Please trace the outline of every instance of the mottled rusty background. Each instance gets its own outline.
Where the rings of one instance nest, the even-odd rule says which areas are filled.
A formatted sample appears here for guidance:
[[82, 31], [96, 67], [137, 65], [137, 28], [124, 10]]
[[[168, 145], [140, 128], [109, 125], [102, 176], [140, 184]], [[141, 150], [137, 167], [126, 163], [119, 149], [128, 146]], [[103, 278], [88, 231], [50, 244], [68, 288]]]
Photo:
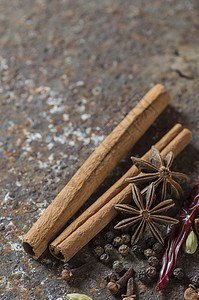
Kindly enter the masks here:
[[[94, 299], [115, 299], [107, 292], [102, 276], [108, 268], [99, 263], [92, 255], [90, 247], [86, 248], [84, 254], [93, 257], [92, 269], [85, 277], [70, 286], [62, 281], [61, 275], [62, 265], [47, 254], [38, 262], [28, 257], [21, 247], [21, 240], [23, 236], [84, 161], [138, 101], [150, 87], [157, 83], [163, 83], [171, 95], [172, 103], [159, 118], [131, 152], [140, 155], [178, 121], [193, 131], [193, 141], [175, 161], [174, 167], [190, 175], [192, 184], [198, 180], [199, 117], [199, 0], [149, 0], [102, 0], [98, 1], [84, 0], [0, 0], [0, 7], [0, 187], [1, 210], [0, 221], [0, 251], [1, 255], [0, 278], [0, 299], [61, 299], [66, 292], [81, 292], [89, 295]], [[182, 299], [185, 286], [173, 280], [168, 286], [164, 295], [154, 292], [154, 286], [146, 287], [137, 282], [138, 299]], [[181, 254], [177, 264], [184, 267], [187, 275], [195, 274], [199, 268], [198, 254], [190, 256]], [[128, 155], [102, 186], [102, 191], [122, 174], [131, 163]], [[98, 197], [99, 191], [91, 198]]]

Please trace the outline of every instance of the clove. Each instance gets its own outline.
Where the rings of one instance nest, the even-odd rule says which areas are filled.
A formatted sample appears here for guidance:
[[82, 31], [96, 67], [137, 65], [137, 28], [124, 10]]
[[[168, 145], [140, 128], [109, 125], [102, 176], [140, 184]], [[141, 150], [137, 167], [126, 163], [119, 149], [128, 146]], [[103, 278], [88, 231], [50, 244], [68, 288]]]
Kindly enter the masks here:
[[113, 271], [109, 273], [108, 273], [104, 276], [104, 280], [105, 279], [107, 283], [111, 281], [117, 281], [119, 278], [119, 274], [117, 272]]
[[133, 274], [134, 270], [132, 266], [131, 266], [120, 279], [116, 281], [112, 280], [107, 284], [107, 287], [112, 294], [114, 295], [118, 293], [118, 292], [126, 283]]
[[134, 293], [134, 279], [131, 277], [130, 277], [127, 284], [127, 288], [126, 295], [122, 295], [122, 299], [125, 300], [134, 300], [136, 299], [136, 295]]
[[61, 276], [62, 274], [62, 279], [67, 282], [70, 281], [70, 280], [73, 275], [72, 271], [74, 271], [74, 270], [73, 268], [71, 272], [71, 269], [68, 267], [64, 267], [66, 268], [62, 271]]
[[86, 263], [80, 266], [81, 267], [74, 268], [72, 269], [67, 266], [64, 266], [64, 270], [62, 272], [62, 279], [67, 282], [70, 281], [73, 276], [78, 276], [84, 274], [85, 271], [88, 270], [88, 265], [90, 265], [90, 263]]
[[190, 287], [186, 289], [184, 295], [184, 299], [187, 300], [194, 300], [199, 299], [199, 289], [197, 289], [194, 285], [190, 284], [189, 286]]

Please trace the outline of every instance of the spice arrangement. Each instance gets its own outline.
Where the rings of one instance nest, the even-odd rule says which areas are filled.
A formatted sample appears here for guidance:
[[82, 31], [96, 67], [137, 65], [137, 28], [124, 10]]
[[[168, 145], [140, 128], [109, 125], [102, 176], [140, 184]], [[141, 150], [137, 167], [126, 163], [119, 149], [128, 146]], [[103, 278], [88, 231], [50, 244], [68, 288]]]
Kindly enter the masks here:
[[[90, 206], [84, 213], [86, 216], [86, 221], [68, 235], [68, 230], [71, 232], [71, 227], [73, 227], [73, 223], [66, 228], [50, 245], [50, 251], [55, 257], [64, 261], [68, 261], [81, 249], [99, 233], [106, 226], [116, 217], [117, 213], [114, 207], [115, 204], [119, 204], [128, 203], [132, 201], [131, 188], [131, 184], [126, 183], [125, 179], [129, 177], [129, 172], [127, 171], [128, 174], [125, 174], [123, 179], [122, 179], [125, 183], [125, 187], [112, 198], [101, 207], [101, 204], [106, 197], [107, 193], [109, 196], [109, 190], [98, 199], [97, 199], [95, 203]], [[161, 152], [163, 156], [165, 152], [173, 151], [175, 157], [183, 149], [191, 139], [191, 135], [190, 131], [186, 129], [183, 129], [173, 139], [173, 132], [176, 132], [180, 128], [175, 126], [176, 127], [172, 129], [156, 144], [156, 148], [161, 147], [163, 149]], [[131, 174], [138, 174], [138, 169], [134, 166], [131, 170]], [[116, 190], [121, 183], [120, 179], [118, 184], [118, 182], [115, 183]], [[91, 210], [93, 212], [97, 204], [98, 210], [94, 213], [90, 214]], [[149, 158], [150, 151], [144, 156]], [[168, 144], [166, 144], [172, 137], [172, 139]]]
[[[185, 283], [189, 282], [191, 283], [189, 287], [185, 292], [185, 299], [198, 299], [199, 295], [198, 293], [199, 283], [199, 276], [195, 276], [188, 278], [182, 268], [175, 268], [178, 253], [183, 243], [187, 239], [192, 239], [188, 243], [188, 248], [190, 251], [185, 253], [193, 254], [198, 247], [198, 239], [196, 247], [195, 232], [194, 234], [194, 238], [192, 238], [193, 229], [190, 227], [193, 225], [194, 217], [198, 210], [199, 202], [199, 189], [199, 184], [196, 184], [191, 195], [184, 203], [182, 208], [176, 217], [177, 223], [169, 226], [167, 234], [165, 246], [162, 245], [158, 242], [154, 243], [152, 248], [146, 248], [145, 250], [138, 244], [132, 246], [132, 247], [128, 253], [132, 262], [134, 261], [134, 255], [141, 261], [147, 261], [146, 267], [137, 271], [137, 279], [146, 285], [156, 282], [159, 271], [160, 273], [158, 283], [156, 290], [158, 291], [164, 288], [168, 282], [170, 277], [174, 280], [174, 279]], [[118, 258], [119, 260], [113, 262], [112, 267], [110, 263], [109, 264], [113, 271], [113, 272], [109, 274], [109, 280], [113, 276], [111, 282], [115, 282], [116, 277], [118, 281], [118, 277], [124, 270], [124, 264], [121, 262], [126, 260], [124, 259]], [[122, 236], [112, 237], [112, 245], [114, 245], [117, 253], [121, 254], [119, 250], [121, 246], [120, 245], [122, 241]], [[131, 243], [129, 238], [130, 234], [126, 232], [128, 239], [127, 246]], [[105, 236], [110, 236], [109, 230]], [[183, 232], [183, 236], [179, 234]], [[163, 254], [164, 249], [165, 253]]]
[[121, 229], [132, 225], [139, 222], [139, 224], [132, 238], [131, 243], [133, 244], [137, 243], [144, 228], [146, 223], [147, 223], [151, 231], [156, 238], [160, 242], [158, 243], [164, 244], [164, 240], [161, 234], [152, 221], [167, 223], [177, 224], [178, 220], [167, 216], [159, 215], [159, 213], [170, 208], [175, 205], [172, 200], [166, 200], [161, 202], [151, 209], [152, 202], [153, 202], [155, 190], [153, 182], [149, 187], [146, 194], [146, 204], [145, 208], [140, 190], [133, 183], [132, 188], [133, 199], [136, 205], [140, 210], [136, 209], [129, 205], [125, 204], [116, 204], [115, 207], [118, 210], [124, 213], [127, 213], [131, 215], [137, 215], [119, 222], [115, 227], [117, 229]]
[[[112, 268], [112, 272], [105, 277], [108, 290], [114, 295], [120, 293], [123, 300], [136, 299], [135, 290], [135, 278], [146, 284], [154, 282], [159, 275], [156, 291], [163, 289], [168, 282], [171, 275], [178, 279], [184, 278], [184, 272], [179, 267], [175, 269], [178, 252], [182, 246], [185, 253], [193, 254], [198, 246], [198, 240], [196, 235], [199, 231], [199, 219], [194, 217], [199, 208], [199, 185], [195, 186], [192, 196], [186, 201], [177, 216], [169, 215], [175, 205], [175, 200], [180, 201], [183, 194], [183, 186], [189, 179], [185, 174], [171, 170], [171, 166], [174, 159], [188, 144], [191, 140], [192, 136], [190, 131], [177, 124], [154, 145], [142, 158], [132, 157], [133, 166], [99, 198], [68, 226], [66, 224], [123, 157], [144, 133], [169, 103], [170, 97], [167, 92], [163, 92], [164, 86], [156, 85], [148, 92], [138, 104], [123, 120], [91, 155], [50, 205], [25, 236], [22, 242], [25, 251], [34, 259], [38, 259], [48, 247], [53, 256], [62, 261], [67, 262], [92, 239], [94, 246], [94, 254], [100, 262]], [[104, 245], [93, 240], [116, 216], [120, 213], [128, 216], [116, 224], [114, 228], [124, 233], [116, 235], [110, 230], [105, 233], [106, 244]], [[135, 270], [131, 265], [127, 270], [124, 262], [125, 258], [134, 255], [138, 260], [147, 260], [147, 265], [141, 270]], [[143, 249], [139, 244], [147, 226], [156, 240], [151, 247]], [[72, 278], [82, 272], [83, 267], [71, 269], [65, 265], [62, 275], [63, 281], [70, 282]], [[197, 284], [192, 284], [185, 294], [198, 293]], [[169, 225], [166, 236], [161, 230], [161, 224]], [[75, 299], [77, 295], [71, 294], [67, 299]], [[85, 295], [82, 295], [82, 299], [87, 299]], [[122, 292], [126, 288], [126, 293]], [[161, 257], [163, 250], [162, 262]]]
[[159, 84], [152, 88], [134, 108], [129, 113], [94, 152], [91, 155], [57, 196], [54, 200], [25, 236], [22, 241], [22, 245], [27, 253], [35, 259], [38, 259], [41, 255], [48, 247], [50, 242], [57, 237], [69, 220], [86, 201], [95, 190], [102, 182], [124, 155], [126, 154], [149, 127], [168, 104], [171, 101], [168, 92], [162, 93], [165, 87]]

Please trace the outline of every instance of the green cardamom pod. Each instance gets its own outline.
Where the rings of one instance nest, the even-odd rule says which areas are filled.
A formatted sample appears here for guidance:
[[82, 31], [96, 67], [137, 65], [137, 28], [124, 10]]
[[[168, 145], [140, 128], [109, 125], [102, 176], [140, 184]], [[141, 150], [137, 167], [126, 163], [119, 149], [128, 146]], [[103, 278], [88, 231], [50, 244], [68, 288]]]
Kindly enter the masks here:
[[192, 228], [191, 228], [188, 235], [186, 239], [183, 243], [182, 248], [185, 253], [189, 254], [193, 254], [197, 250], [198, 244], [198, 240], [196, 235]]
[[72, 293], [74, 294], [67, 294], [66, 297], [67, 300], [93, 300], [91, 298], [86, 295], [77, 293]]

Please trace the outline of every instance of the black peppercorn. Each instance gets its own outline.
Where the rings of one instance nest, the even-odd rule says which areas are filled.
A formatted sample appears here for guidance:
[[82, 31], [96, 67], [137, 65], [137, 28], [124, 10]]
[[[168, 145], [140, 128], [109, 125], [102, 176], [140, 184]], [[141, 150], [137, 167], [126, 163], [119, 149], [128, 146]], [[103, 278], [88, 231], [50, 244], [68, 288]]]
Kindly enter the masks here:
[[158, 258], [154, 256], [150, 256], [148, 259], [148, 262], [151, 266], [156, 267], [161, 264], [160, 263], [160, 262]]
[[111, 231], [109, 231], [105, 233], [105, 240], [108, 242], [106, 243], [111, 243], [113, 241], [114, 237], [114, 233]]
[[157, 272], [156, 268], [152, 266], [149, 266], [146, 270], [146, 274], [150, 277], [152, 278], [156, 276]]
[[154, 247], [152, 247], [154, 252], [157, 254], [161, 254], [163, 251], [164, 246], [158, 242], [157, 242], [152, 246]]
[[113, 262], [113, 270], [118, 273], [120, 273], [124, 270], [124, 266], [123, 266], [122, 262], [121, 262], [117, 260]]
[[131, 249], [132, 252], [135, 256], [139, 258], [143, 258], [144, 257], [142, 247], [139, 245], [134, 245]]
[[100, 257], [104, 252], [104, 249], [100, 246], [98, 246], [94, 248], [94, 252], [96, 257]]
[[190, 282], [197, 288], [199, 288], [199, 275], [194, 275], [196, 276], [193, 276], [190, 278]]
[[112, 246], [119, 247], [122, 243], [122, 238], [118, 236], [114, 238], [112, 244], [114, 245]]
[[184, 273], [182, 269], [183, 268], [175, 268], [173, 272], [174, 277], [179, 280], [182, 280], [184, 277]]
[[104, 247], [104, 249], [105, 253], [106, 253], [111, 256], [114, 254], [114, 247], [110, 244], [106, 244]]
[[110, 260], [110, 258], [108, 254], [104, 253], [100, 256], [100, 261], [105, 264], [109, 262]]
[[92, 241], [92, 242], [94, 246], [102, 245], [103, 243], [103, 238], [99, 235], [95, 237]]
[[104, 277], [104, 278], [107, 282], [107, 283], [111, 281], [115, 281], [115, 282], [119, 280], [120, 277], [118, 273], [114, 271], [113, 271], [109, 273], [107, 273]]
[[139, 270], [137, 275], [139, 280], [145, 284], [149, 284], [151, 281], [151, 279], [148, 275], [145, 270]]
[[156, 256], [155, 252], [151, 249], [149, 248], [150, 249], [145, 249], [144, 251], [144, 255], [147, 259], [148, 258], [152, 256]]
[[123, 244], [128, 244], [130, 242], [131, 238], [130, 234], [126, 233], [127, 234], [122, 234], [122, 240]]
[[122, 256], [126, 256], [129, 252], [129, 247], [127, 245], [123, 244], [119, 247], [118, 252], [119, 250], [119, 252]]

